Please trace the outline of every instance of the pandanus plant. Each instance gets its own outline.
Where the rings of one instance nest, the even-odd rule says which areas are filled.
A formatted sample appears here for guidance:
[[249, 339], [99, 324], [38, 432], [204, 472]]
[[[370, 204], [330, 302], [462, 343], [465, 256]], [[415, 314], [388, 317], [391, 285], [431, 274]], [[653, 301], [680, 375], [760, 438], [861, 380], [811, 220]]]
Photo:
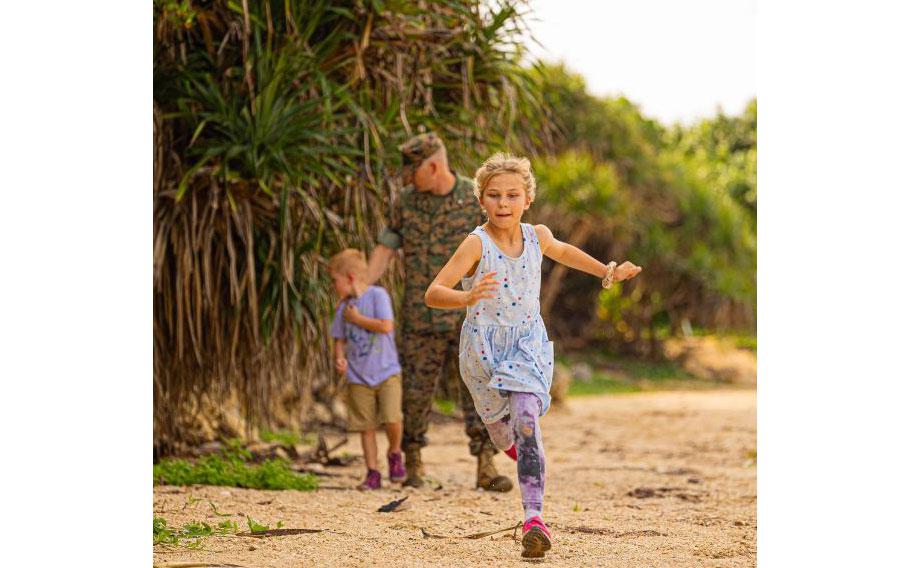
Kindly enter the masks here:
[[[156, 0], [154, 7], [154, 405], [156, 449], [164, 454], [217, 435], [237, 435], [238, 424], [296, 427], [313, 398], [330, 398], [337, 383], [328, 358], [327, 322], [334, 305], [324, 259], [344, 246], [370, 249], [398, 190], [393, 174], [398, 161], [396, 145], [422, 128], [434, 129], [446, 139], [455, 167], [468, 172], [489, 152], [505, 147], [529, 153], [546, 146], [552, 135], [537, 83], [522, 63], [526, 8], [522, 2], [442, 1], [222, 1]], [[195, 416], [222, 413], [233, 403], [240, 417], [204, 430]], [[382, 283], [396, 290], [399, 274], [393, 270]]]

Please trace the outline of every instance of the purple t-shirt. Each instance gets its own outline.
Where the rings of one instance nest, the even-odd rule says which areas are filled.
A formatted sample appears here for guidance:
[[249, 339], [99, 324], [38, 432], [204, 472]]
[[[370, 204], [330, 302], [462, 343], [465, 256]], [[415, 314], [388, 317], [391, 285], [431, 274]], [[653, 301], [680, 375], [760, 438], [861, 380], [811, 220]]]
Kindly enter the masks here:
[[342, 301], [336, 311], [331, 328], [331, 336], [336, 339], [343, 339], [347, 341], [345, 348], [348, 367], [346, 375], [348, 382], [375, 387], [391, 376], [401, 372], [400, 366], [394, 339], [394, 331], [384, 334], [372, 332], [346, 321], [343, 316], [343, 309], [352, 302], [362, 315], [375, 319], [394, 320], [393, 308], [390, 297], [384, 288], [377, 286], [370, 286], [359, 298], [352, 297]]

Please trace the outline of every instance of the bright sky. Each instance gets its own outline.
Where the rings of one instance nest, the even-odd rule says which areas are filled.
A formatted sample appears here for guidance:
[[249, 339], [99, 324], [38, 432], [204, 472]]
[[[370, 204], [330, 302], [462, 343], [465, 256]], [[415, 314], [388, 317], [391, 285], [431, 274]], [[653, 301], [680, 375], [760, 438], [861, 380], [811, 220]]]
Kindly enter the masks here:
[[531, 53], [550, 61], [564, 60], [570, 68], [584, 76], [590, 92], [600, 95], [623, 95], [639, 105], [645, 115], [668, 123], [676, 121], [691, 122], [699, 118], [713, 116], [719, 106], [728, 114], [739, 113], [756, 93], [756, 0], [531, 0], [533, 14], [529, 22], [533, 36], [544, 46], [530, 45]]

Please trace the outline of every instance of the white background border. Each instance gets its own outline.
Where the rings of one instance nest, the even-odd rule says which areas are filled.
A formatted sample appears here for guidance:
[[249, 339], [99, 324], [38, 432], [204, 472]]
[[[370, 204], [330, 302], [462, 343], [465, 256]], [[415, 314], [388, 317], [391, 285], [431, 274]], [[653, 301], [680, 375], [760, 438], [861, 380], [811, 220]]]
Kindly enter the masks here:
[[[3, 460], [0, 529], [7, 537], [3, 564], [80, 565], [89, 557], [93, 566], [147, 566], [151, 557], [152, 237], [152, 23], [149, 3], [9, 3], [3, 12], [6, 30], [0, 38], [4, 64], [0, 102], [4, 191], [0, 207], [2, 259], [0, 302]], [[759, 3], [759, 561], [761, 566], [865, 566], [906, 563], [907, 466], [910, 362], [908, 287], [910, 121], [907, 14], [899, 3], [764, 2]]]

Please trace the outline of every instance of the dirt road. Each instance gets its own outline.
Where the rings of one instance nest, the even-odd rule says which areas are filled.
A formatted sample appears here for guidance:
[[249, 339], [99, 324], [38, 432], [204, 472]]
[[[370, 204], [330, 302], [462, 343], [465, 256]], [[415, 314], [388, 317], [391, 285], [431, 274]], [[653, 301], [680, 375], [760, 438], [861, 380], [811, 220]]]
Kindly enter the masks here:
[[[566, 409], [551, 411], [542, 421], [548, 471], [544, 517], [553, 529], [555, 542], [546, 562], [561, 566], [755, 566], [756, 559], [755, 390], [725, 390], [721, 391], [670, 392], [571, 398]], [[177, 566], [188, 561], [249, 567], [332, 566], [525, 566], [512, 530], [473, 540], [460, 536], [506, 528], [522, 519], [518, 488], [504, 495], [473, 490], [475, 462], [468, 454], [466, 439], [458, 423], [433, 424], [425, 457], [428, 473], [441, 483], [441, 490], [392, 488], [366, 493], [335, 488], [306, 493], [287, 491], [274, 492], [216, 487], [155, 487], [154, 511], [171, 525], [200, 520], [215, 524], [224, 519], [214, 515], [208, 500], [224, 513], [246, 514], [273, 527], [281, 519], [285, 527], [323, 529], [318, 533], [268, 538], [207, 537], [203, 550], [155, 548], [155, 566]], [[363, 474], [359, 465], [336, 469], [343, 476], [322, 479], [323, 485], [354, 487]], [[405, 511], [377, 513], [377, 507], [408, 494]], [[514, 463], [500, 453], [497, 466], [515, 480]], [[344, 450], [360, 454], [359, 441], [352, 436]], [[188, 496], [202, 499], [188, 507]], [[244, 517], [234, 516], [241, 526], [245, 528]]]

